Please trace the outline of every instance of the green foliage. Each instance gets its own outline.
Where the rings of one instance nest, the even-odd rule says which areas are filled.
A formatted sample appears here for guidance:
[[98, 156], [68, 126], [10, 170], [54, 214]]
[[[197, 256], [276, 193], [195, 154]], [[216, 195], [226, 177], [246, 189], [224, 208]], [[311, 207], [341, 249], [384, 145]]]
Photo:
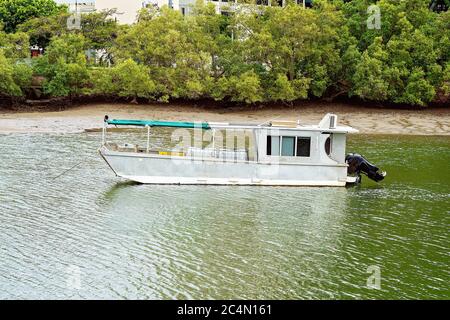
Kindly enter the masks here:
[[394, 100], [395, 102], [408, 104], [413, 105], [417, 105], [424, 106], [432, 100], [435, 95], [435, 90], [431, 84], [425, 79], [425, 73], [419, 68], [415, 68], [411, 73], [408, 78], [406, 87], [401, 96], [400, 96]]
[[15, 81], [14, 76], [14, 68], [10, 61], [6, 58], [2, 50], [0, 50], [0, 95], [16, 96], [20, 96], [22, 94], [21, 90], [19, 86]]
[[303, 99], [307, 98], [308, 91], [310, 83], [310, 79], [297, 79], [290, 82], [285, 74], [278, 74], [278, 75], [275, 81], [273, 87], [269, 89], [269, 100], [276, 101], [285, 101], [290, 102], [299, 99]]
[[354, 94], [364, 99], [379, 101], [383, 101], [387, 99], [388, 93], [388, 83], [385, 81], [384, 76], [386, 54], [382, 47], [381, 37], [375, 39], [374, 43], [363, 53], [356, 67], [354, 75], [352, 79], [353, 87], [351, 94]]
[[46, 73], [46, 80], [44, 83], [44, 92], [54, 97], [85, 93], [84, 89], [89, 80], [89, 75], [84, 55], [80, 54], [76, 62], [68, 62], [62, 57], [57, 59], [55, 63], [47, 66]]
[[103, 49], [112, 47], [115, 43], [115, 39], [118, 35], [120, 29], [116, 21], [112, 17], [116, 10], [115, 8], [111, 10], [101, 11], [83, 15], [81, 21], [81, 32], [89, 42], [90, 48], [95, 49]]
[[149, 71], [147, 67], [137, 64], [134, 60], [128, 59], [120, 63], [112, 70], [112, 81], [114, 86], [115, 92], [118, 96], [125, 97], [131, 97], [135, 99], [139, 97], [146, 98], [151, 98], [155, 91], [155, 85], [149, 75]]
[[128, 59], [119, 63], [113, 68], [96, 68], [91, 70], [91, 79], [93, 86], [93, 93], [100, 94], [116, 95], [121, 97], [130, 98], [134, 101], [138, 98], [145, 98], [149, 99], [154, 98], [156, 90], [156, 86], [150, 77], [150, 73], [147, 67], [137, 64], [134, 60]]
[[29, 39], [27, 34], [20, 32], [12, 34], [8, 34], [0, 30], [0, 47], [3, 51], [6, 57], [15, 61], [18, 59], [28, 58], [29, 54]]
[[450, 63], [447, 63], [446, 67], [443, 73], [443, 78], [442, 85], [440, 88], [446, 96], [450, 96]]
[[97, 94], [108, 95], [112, 95], [116, 92], [116, 88], [113, 82], [113, 75], [112, 68], [105, 68], [102, 67], [98, 68], [92, 68], [89, 70], [92, 87], [91, 93]]
[[22, 63], [18, 63], [13, 66], [13, 77], [14, 81], [19, 87], [23, 89], [28, 87], [31, 85], [33, 74], [33, 69], [28, 64]]
[[73, 34], [69, 34], [56, 38], [55, 37], [47, 49], [45, 55], [36, 60], [34, 67], [37, 74], [43, 75], [46, 79], [44, 83], [44, 92], [52, 96], [64, 96], [83, 93], [85, 86], [89, 80], [89, 74], [86, 62], [85, 52], [86, 46], [85, 38], [81, 35]]
[[262, 101], [262, 95], [261, 91], [260, 80], [257, 74], [253, 71], [248, 71], [237, 77], [238, 76], [233, 76], [226, 78], [222, 78], [217, 82], [217, 86], [213, 95], [216, 100], [228, 99], [232, 101], [249, 103], [253, 103], [257, 102]]
[[[44, 91], [51, 96], [62, 96], [94, 93], [119, 96], [135, 101], [140, 98], [162, 101], [211, 98], [220, 101], [230, 101], [249, 104], [269, 102], [291, 103], [295, 101], [314, 97], [331, 99], [341, 94], [368, 100], [425, 106], [436, 101], [443, 103], [450, 101], [450, 13], [430, 11], [428, 0], [407, 1], [389, 0], [315, 0], [313, 8], [307, 9], [288, 0], [286, 6], [238, 6], [234, 12], [227, 16], [216, 14], [214, 4], [198, 0], [187, 17], [169, 7], [144, 9], [139, 12], [138, 22], [128, 26], [118, 25], [112, 17], [114, 10], [82, 15], [81, 30], [67, 30], [66, 23], [69, 15], [65, 9], [53, 5], [34, 8], [36, 3], [45, 3], [49, 1], [0, 0], [0, 18], [7, 32], [0, 32], [0, 46], [3, 51], [3, 92], [20, 96], [30, 77], [30, 70], [20, 61], [29, 55], [29, 42], [40, 45], [46, 49], [44, 56], [34, 60], [33, 72], [44, 77]], [[376, 3], [381, 13], [381, 29], [368, 29], [369, 6]], [[94, 55], [97, 59], [85, 59]]]
[[4, 26], [4, 30], [9, 33], [15, 32], [18, 25], [32, 18], [49, 16], [61, 11], [66, 10], [65, 7], [57, 5], [53, 0], [0, 0], [0, 22], [2, 22]]
[[355, 74], [353, 78], [353, 87], [352, 92], [356, 95], [364, 99], [379, 101], [383, 101], [387, 99], [388, 84], [384, 81], [383, 74], [383, 62], [375, 58], [369, 56], [369, 53], [365, 52], [357, 66]]
[[70, 15], [68, 12], [60, 12], [60, 13], [52, 15], [42, 17], [32, 18], [28, 20], [17, 26], [17, 30], [25, 33], [29, 35], [31, 45], [36, 45], [42, 48], [45, 48], [49, 45], [51, 38], [55, 37], [60, 36], [68, 32], [67, 27], [67, 20]]

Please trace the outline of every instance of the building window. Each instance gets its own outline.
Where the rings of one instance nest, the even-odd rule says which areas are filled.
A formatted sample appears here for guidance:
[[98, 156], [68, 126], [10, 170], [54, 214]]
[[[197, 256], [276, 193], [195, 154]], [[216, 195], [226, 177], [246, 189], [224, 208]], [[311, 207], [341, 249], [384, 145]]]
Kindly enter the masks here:
[[293, 137], [283, 136], [282, 139], [281, 156], [294, 156], [295, 154], [295, 137]]
[[297, 137], [297, 150], [296, 155], [299, 157], [310, 157], [310, 153], [311, 139], [310, 137]]
[[181, 11], [182, 15], [185, 16], [185, 8], [183, 7], [182, 6]]

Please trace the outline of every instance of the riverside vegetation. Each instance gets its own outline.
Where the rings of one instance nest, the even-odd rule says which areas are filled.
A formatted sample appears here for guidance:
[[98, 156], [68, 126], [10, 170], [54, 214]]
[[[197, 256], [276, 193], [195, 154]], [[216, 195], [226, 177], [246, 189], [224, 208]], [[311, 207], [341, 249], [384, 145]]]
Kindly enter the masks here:
[[[38, 81], [44, 97], [73, 97], [103, 95], [135, 101], [140, 100], [167, 102], [175, 99], [194, 100], [202, 99], [249, 104], [274, 102], [279, 103], [291, 103], [300, 100], [318, 98], [332, 99], [338, 96], [355, 97], [365, 100], [410, 105], [426, 106], [432, 103], [450, 104], [450, 13], [430, 10], [430, 0], [352, 0], [315, 0], [311, 9], [288, 2], [285, 7], [248, 5], [244, 4], [228, 15], [215, 14], [214, 5], [199, 0], [188, 17], [166, 7], [159, 9], [141, 9], [136, 24], [119, 26], [113, 18], [114, 10], [81, 15], [81, 28], [71, 30], [67, 27], [68, 7], [58, 5], [51, 0], [0, 0], [0, 95], [17, 101], [31, 95], [31, 89]], [[374, 3], [380, 8], [380, 29], [367, 27], [367, 8]], [[44, 54], [37, 58], [30, 59], [30, 44], [44, 48]]]

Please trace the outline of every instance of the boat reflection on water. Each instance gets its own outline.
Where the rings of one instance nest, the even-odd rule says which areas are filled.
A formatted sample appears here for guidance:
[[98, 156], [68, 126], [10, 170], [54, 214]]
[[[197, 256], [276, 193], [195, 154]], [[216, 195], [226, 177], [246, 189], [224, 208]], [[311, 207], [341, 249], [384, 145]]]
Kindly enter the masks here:
[[[127, 182], [116, 184], [104, 194], [109, 227], [119, 236], [133, 238], [133, 243], [138, 243], [147, 250], [137, 252], [133, 245], [121, 247], [120, 261], [137, 265], [143, 272], [128, 274], [130, 283], [144, 283], [149, 276], [149, 287], [143, 287], [141, 294], [147, 294], [151, 297], [167, 298], [216, 297], [230, 298], [234, 297], [259, 298], [314, 295], [318, 292], [304, 292], [304, 286], [298, 287], [298, 292], [282, 292], [292, 278], [303, 282], [320, 282], [308, 284], [309, 288], [320, 288], [321, 281], [328, 281], [339, 255], [336, 248], [344, 231], [348, 190], [344, 188], [245, 187], [231, 186], [163, 186], [131, 184]], [[273, 285], [284, 281], [284, 285]]]

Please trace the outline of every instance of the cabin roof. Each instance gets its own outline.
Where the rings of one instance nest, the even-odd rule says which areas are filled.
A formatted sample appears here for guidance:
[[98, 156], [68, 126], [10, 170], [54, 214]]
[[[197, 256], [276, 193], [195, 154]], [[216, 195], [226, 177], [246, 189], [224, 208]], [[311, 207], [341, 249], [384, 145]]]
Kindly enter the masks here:
[[358, 130], [349, 126], [337, 126], [334, 128], [324, 128], [317, 125], [298, 125], [294, 127], [286, 126], [274, 126], [269, 124], [267, 125], [250, 124], [226, 123], [213, 123], [209, 123], [211, 129], [245, 129], [252, 130], [257, 129], [274, 130], [274, 129], [282, 131], [317, 131], [339, 133], [355, 133], [359, 132]]
[[209, 123], [203, 122], [178, 122], [170, 121], [148, 120], [116, 120], [118, 119], [110, 120], [106, 119], [105, 122], [110, 125], [132, 126], [153, 127], [163, 127], [186, 128], [200, 128], [206, 130], [210, 129]]
[[105, 119], [105, 123], [109, 125], [124, 126], [158, 127], [187, 128], [200, 128], [204, 130], [217, 129], [244, 129], [251, 130], [260, 129], [273, 130], [308, 131], [317, 131], [339, 133], [354, 133], [359, 131], [349, 126], [337, 126], [337, 116], [331, 114], [327, 114], [318, 125], [303, 125], [298, 121], [285, 121], [279, 120], [269, 121], [260, 124], [250, 123], [239, 123], [217, 122], [185, 122], [171, 121], [149, 120], [121, 120], [117, 119], [111, 120], [106, 116]]

